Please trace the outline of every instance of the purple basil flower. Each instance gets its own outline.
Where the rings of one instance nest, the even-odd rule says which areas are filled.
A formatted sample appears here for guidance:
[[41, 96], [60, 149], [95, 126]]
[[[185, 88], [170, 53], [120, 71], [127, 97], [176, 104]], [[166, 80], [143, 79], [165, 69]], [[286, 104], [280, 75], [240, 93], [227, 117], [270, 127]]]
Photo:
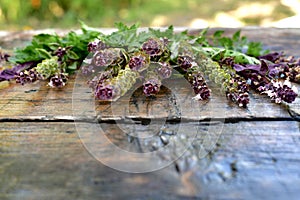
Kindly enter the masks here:
[[271, 99], [275, 101], [275, 103], [280, 103], [283, 101], [288, 103], [292, 103], [296, 98], [298, 96], [297, 91], [298, 90], [294, 87], [291, 87], [291, 85], [289, 81], [285, 81], [284, 83], [276, 81], [271, 81], [271, 82], [263, 87], [263, 93], [267, 94]]
[[53, 88], [61, 88], [65, 86], [67, 81], [67, 76], [61, 73], [62, 74], [58, 74], [51, 77], [49, 82], [48, 85]]
[[195, 94], [198, 95], [193, 99], [203, 100], [207, 100], [210, 96], [210, 91], [207, 85], [203, 75], [201, 71], [195, 70], [197, 71], [192, 71], [188, 73], [187, 78], [189, 82], [191, 85], [192, 89], [193, 89]]
[[72, 47], [65, 48], [63, 47], [59, 47], [54, 53], [54, 55], [58, 57], [60, 61], [61, 59], [62, 61], [63, 56], [66, 55], [67, 51], [68, 50]]
[[158, 63], [159, 66], [155, 69], [157, 74], [158, 74], [161, 79], [165, 79], [169, 78], [172, 74], [172, 68], [169, 63], [165, 62], [161, 63]]
[[27, 63], [19, 64], [10, 69], [5, 69], [2, 71], [0, 71], [0, 82], [2, 81], [14, 79], [17, 75], [19, 75], [20, 72], [26, 69], [29, 69], [33, 67], [36, 63], [34, 62], [25, 62]]
[[16, 81], [16, 83], [18, 83], [22, 85], [26, 84], [27, 83], [31, 82], [31, 80], [30, 76], [26, 73], [22, 71], [23, 72], [18, 73], [20, 74], [15, 77]]
[[142, 52], [137, 52], [131, 57], [128, 64], [130, 69], [136, 71], [141, 72], [147, 69], [150, 63], [150, 59], [149, 55]]
[[240, 107], [246, 107], [249, 102], [250, 102], [249, 93], [249, 87], [247, 83], [247, 82], [237, 75], [233, 77], [231, 82], [226, 93], [227, 98], [231, 99], [232, 101], [237, 103]]
[[194, 64], [194, 60], [189, 56], [178, 56], [177, 61], [178, 64], [180, 68], [181, 68], [185, 71], [186, 71], [191, 68]]
[[288, 77], [289, 77], [291, 81], [295, 82], [300, 83], [300, 64], [298, 65], [291, 68], [290, 67], [287, 73], [286, 73]]
[[88, 51], [94, 53], [99, 50], [102, 50], [109, 47], [102, 41], [97, 39], [98, 40], [93, 41], [89, 43], [88, 44]]
[[100, 83], [100, 84], [97, 85], [96, 88], [94, 92], [95, 97], [100, 100], [112, 100], [116, 94], [117, 93], [114, 86], [113, 85]]
[[143, 93], [147, 96], [149, 96], [157, 94], [160, 90], [161, 85], [161, 81], [159, 79], [155, 78], [151, 78], [147, 80], [143, 83]]
[[248, 105], [250, 101], [249, 94], [250, 93], [247, 92], [239, 94], [239, 96], [237, 100], [239, 106], [242, 107], [246, 107], [247, 105], [247, 103]]
[[93, 65], [83, 65], [81, 68], [81, 72], [83, 75], [88, 76], [96, 72], [95, 71], [95, 70]]
[[94, 65], [97, 66], [101, 66], [99, 67], [104, 66], [108, 66], [112, 64], [114, 60], [114, 56], [111, 51], [107, 51], [103, 50], [104, 51], [98, 51], [94, 54], [93, 61]]
[[95, 52], [92, 59], [92, 64], [93, 64], [98, 67], [104, 67], [121, 65], [122, 63], [127, 62], [127, 55], [124, 49], [118, 48], [105, 48], [107, 49], [100, 50]]
[[26, 84], [27, 83], [32, 83], [38, 80], [41, 80], [42, 78], [42, 77], [36, 70], [32, 69], [28, 70], [21, 71], [18, 75], [15, 76], [16, 83], [18, 83], [22, 85]]
[[197, 88], [197, 92], [199, 92], [195, 94], [198, 94], [194, 97], [193, 98], [193, 99], [200, 100], [205, 100], [209, 99], [211, 91], [210, 90], [207, 85], [203, 85], [201, 86], [200, 86]]
[[96, 90], [97, 85], [102, 85], [105, 81], [111, 79], [112, 77], [112, 73], [111, 75], [110, 71], [104, 71], [102, 72], [101, 72], [96, 76], [92, 79], [87, 82], [90, 88], [93, 88], [91, 89]]
[[154, 57], [162, 55], [164, 51], [164, 42], [163, 42], [160, 40], [156, 38], [151, 38], [149, 39], [145, 42], [144, 42], [142, 46], [142, 50], [149, 55], [151, 56], [149, 57]]

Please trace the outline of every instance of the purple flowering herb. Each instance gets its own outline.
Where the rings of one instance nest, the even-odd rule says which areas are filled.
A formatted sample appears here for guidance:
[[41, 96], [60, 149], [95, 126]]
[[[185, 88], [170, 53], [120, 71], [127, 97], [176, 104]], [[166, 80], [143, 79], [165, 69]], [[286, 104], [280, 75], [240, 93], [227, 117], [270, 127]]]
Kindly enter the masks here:
[[99, 74], [87, 82], [90, 88], [93, 88], [91, 89], [96, 90], [97, 85], [103, 84], [106, 81], [112, 78], [112, 75], [110, 71], [102, 71], [104, 72], [99, 72]]
[[16, 76], [19, 75], [20, 72], [27, 69], [31, 69], [32, 67], [36, 65], [36, 63], [34, 62], [25, 62], [27, 63], [19, 64], [18, 64], [12, 68], [8, 69], [3, 69], [5, 70], [0, 71], [0, 82], [3, 81], [14, 79], [15, 79]]
[[142, 46], [142, 51], [143, 51], [148, 54], [151, 58], [155, 57], [160, 56], [163, 54], [164, 50], [164, 42], [156, 38], [151, 38], [144, 42]]
[[81, 72], [84, 76], [88, 76], [95, 73], [95, 70], [93, 65], [87, 64], [88, 65], [83, 65], [81, 68]]
[[166, 79], [170, 77], [171, 77], [172, 73], [172, 69], [171, 65], [167, 62], [160, 62], [159, 61], [158, 66], [155, 70], [155, 71], [158, 75], [160, 78], [161, 79]]
[[291, 68], [290, 67], [287, 73], [286, 72], [287, 78], [288, 76], [290, 80], [297, 83], [300, 83], [300, 64], [298, 65]]
[[157, 94], [160, 90], [161, 85], [161, 81], [159, 79], [155, 78], [149, 78], [151, 79], [147, 79], [143, 84], [143, 93], [147, 96], [151, 96]]
[[296, 60], [293, 56], [285, 57], [283, 53], [279, 53], [275, 52], [271, 53], [258, 57], [262, 63], [260, 64], [255, 65], [243, 64], [234, 64], [230, 65], [238, 72], [247, 71], [251, 71], [261, 75], [262, 76], [266, 76], [271, 79], [288, 79], [293, 82], [300, 82], [300, 59]]
[[18, 83], [22, 85], [26, 84], [27, 83], [31, 82], [31, 78], [28, 74], [28, 73], [21, 71], [23, 72], [18, 73], [20, 74], [15, 77], [16, 81], [16, 83]]
[[107, 49], [100, 50], [95, 52], [92, 59], [92, 64], [98, 67], [106, 67], [111, 66], [122, 65], [122, 63], [126, 63], [128, 57], [126, 53], [123, 49], [117, 48], [105, 48]]
[[187, 75], [187, 79], [189, 83], [190, 83], [193, 90], [196, 95], [197, 96], [193, 98], [195, 99], [200, 100], [207, 100], [210, 96], [210, 89], [209, 89], [205, 80], [204, 76], [200, 70], [197, 70], [197, 68], [194, 68], [194, 70], [190, 70]]
[[71, 47], [66, 48], [62, 47], [58, 47], [56, 51], [55, 50], [54, 55], [58, 57], [60, 61], [61, 60], [63, 59], [61, 58], [65, 57], [63, 56], [67, 54], [67, 49], [68, 51]]
[[[197, 96], [193, 97], [193, 99], [198, 100], [205, 100], [209, 99], [211, 91], [210, 90], [207, 85], [201, 85], [203, 86], [199, 86], [197, 89], [197, 91], [195, 92], [195, 89], [194, 92], [196, 93], [196, 95]], [[199, 92], [197, 93], [196, 92]]]
[[100, 84], [97, 85], [94, 92], [95, 97], [100, 100], [112, 100], [116, 94], [115, 87], [113, 85], [100, 83]]
[[237, 104], [241, 107], [245, 107], [243, 108], [247, 107], [247, 104], [248, 106], [250, 100], [249, 95], [249, 93], [247, 92], [243, 93], [239, 93], [238, 97], [236, 97]]
[[292, 103], [296, 98], [297, 96], [297, 92], [298, 92], [296, 88], [291, 86], [290, 82], [286, 80], [284, 83], [280, 82], [277, 80], [273, 80], [267, 77], [263, 76], [260, 75], [250, 71], [243, 71], [241, 72], [240, 72], [242, 76], [248, 79], [252, 88], [256, 90], [262, 94], [266, 94], [276, 103], [280, 103], [283, 101], [288, 103]]
[[129, 61], [128, 65], [130, 69], [136, 71], [141, 72], [147, 69], [150, 63], [150, 59], [149, 55], [143, 52], [138, 52], [131, 56], [131, 57]]
[[[237, 103], [240, 107], [246, 107], [250, 100], [249, 97], [249, 89], [248, 84], [245, 78], [241, 76], [240, 76], [232, 69], [228, 66], [223, 65], [223, 66], [209, 58], [205, 56], [201, 56], [197, 61], [200, 67], [209, 78], [212, 81], [222, 88], [222, 89], [225, 93], [227, 98], [233, 102]], [[231, 62], [230, 58], [229, 60], [223, 62], [227, 62], [231, 63]]]
[[178, 64], [180, 68], [184, 70], [185, 71], [186, 71], [191, 68], [194, 64], [194, 59], [193, 61], [192, 57], [188, 56], [178, 56], [177, 61]]
[[249, 102], [250, 102], [249, 93], [249, 86], [245, 80], [241, 77], [237, 75], [233, 76], [228, 87], [227, 88], [226, 94], [227, 98], [231, 99], [231, 101], [236, 102], [239, 106], [240, 107], [246, 107]]
[[62, 73], [58, 74], [57, 74], [51, 77], [49, 82], [48, 85], [53, 88], [61, 88], [65, 86], [67, 81], [68, 80], [66, 75]]
[[288, 103], [292, 103], [296, 98], [298, 96], [297, 91], [298, 90], [294, 87], [291, 87], [291, 85], [289, 81], [285, 81], [284, 83], [277, 81], [271, 81], [270, 83], [266, 84], [263, 88], [261, 87], [262, 92], [263, 94], [267, 94], [275, 103], [280, 103], [283, 101]]
[[98, 51], [94, 54], [93, 58], [93, 62], [95, 66], [102, 66], [106, 67], [112, 64], [110, 63], [113, 63], [113, 55], [111, 51], [100, 50], [102, 51]]
[[27, 83], [32, 83], [42, 79], [42, 76], [34, 69], [28, 69], [30, 70], [25, 70], [20, 72], [19, 74], [15, 76], [16, 83], [18, 83], [22, 85], [23, 85]]
[[93, 79], [93, 82], [90, 83], [90, 87], [94, 88], [94, 94], [96, 99], [103, 100], [110, 100], [114, 101], [121, 97], [122, 96], [135, 84], [136, 80], [139, 76], [139, 73], [130, 69], [129, 67], [124, 68], [126, 69], [121, 69], [116, 77], [112, 77], [110, 72], [103, 72], [98, 75], [98, 77]]
[[98, 39], [97, 39], [93, 41], [88, 43], [88, 51], [92, 53], [95, 53], [97, 51], [102, 50], [106, 48], [108, 48], [108, 46], [102, 41]]

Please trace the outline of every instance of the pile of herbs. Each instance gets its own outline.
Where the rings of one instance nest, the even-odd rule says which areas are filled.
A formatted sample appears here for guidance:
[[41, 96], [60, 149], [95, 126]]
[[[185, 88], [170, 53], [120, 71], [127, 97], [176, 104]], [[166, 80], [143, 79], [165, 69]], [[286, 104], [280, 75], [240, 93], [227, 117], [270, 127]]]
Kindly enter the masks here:
[[276, 103], [291, 103], [297, 98], [297, 90], [290, 82], [300, 82], [300, 60], [292, 57], [288, 57], [281, 53], [264, 50], [261, 43], [250, 41], [238, 31], [230, 37], [224, 36], [224, 31], [217, 31], [212, 35], [208, 36], [206, 29], [196, 35], [191, 35], [186, 31], [175, 33], [173, 25], [164, 30], [150, 28], [142, 32], [137, 24], [128, 27], [122, 23], [116, 23], [117, 30], [110, 34], [104, 34], [82, 23], [82, 33], [70, 32], [62, 37], [50, 34], [43, 34], [35, 35], [30, 44], [23, 48], [16, 49], [12, 55], [8, 55], [3, 52], [0, 53], [0, 60], [14, 66], [0, 71], [0, 81], [14, 80], [21, 85], [42, 80], [47, 81], [50, 87], [59, 88], [64, 87], [70, 75], [76, 72], [82, 73], [88, 77], [88, 83], [91, 88], [96, 99], [110, 101], [116, 100], [130, 90], [136, 81], [141, 81], [143, 85], [143, 93], [147, 96], [153, 96], [158, 93], [163, 81], [171, 77], [173, 69], [180, 72], [189, 83], [195, 94], [194, 99], [205, 100], [210, 98], [211, 92], [206, 80], [209, 79], [220, 87], [228, 99], [234, 102], [239, 106], [246, 107], [249, 102], [249, 92], [250, 88], [259, 93], [268, 95]]

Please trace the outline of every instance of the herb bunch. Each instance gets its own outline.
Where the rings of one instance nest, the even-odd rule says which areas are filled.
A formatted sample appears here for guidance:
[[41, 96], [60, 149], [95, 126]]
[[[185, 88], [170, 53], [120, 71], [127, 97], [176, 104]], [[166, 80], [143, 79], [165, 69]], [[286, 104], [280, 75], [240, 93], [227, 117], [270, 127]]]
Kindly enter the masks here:
[[87, 81], [93, 92], [96, 99], [113, 101], [119, 98], [132, 88], [136, 81], [141, 81], [145, 96], [154, 96], [159, 92], [164, 80], [170, 78], [173, 70], [177, 70], [186, 78], [194, 92], [194, 99], [207, 100], [212, 94], [207, 80], [216, 84], [228, 99], [241, 107], [246, 107], [250, 101], [250, 88], [259, 93], [268, 95], [276, 103], [286, 102], [291, 103], [297, 98], [297, 90], [289, 81], [300, 83], [300, 61], [292, 57], [286, 57], [283, 53], [271, 52], [264, 50], [261, 43], [250, 41], [238, 31], [230, 37], [224, 36], [224, 31], [217, 31], [211, 36], [207, 36], [208, 30], [204, 30], [197, 35], [190, 35], [186, 30], [176, 34], [172, 25], [163, 30], [149, 28], [145, 31], [141, 31], [138, 25], [127, 26], [122, 23], [116, 23], [117, 31], [110, 34], [104, 34], [88, 27], [82, 23], [82, 34], [71, 32], [62, 37], [57, 35], [41, 34], [34, 36], [30, 44], [24, 48], [15, 50], [13, 55], [0, 54], [0, 61], [12, 63], [14, 67], [0, 72], [0, 81], [5, 80], [15, 79], [17, 83], [24, 84], [34, 82], [38, 80], [47, 80], [50, 87], [60, 88], [66, 84], [69, 76], [81, 67], [81, 73], [87, 77]]
[[7, 80], [16, 79], [16, 82], [22, 84], [31, 83], [40, 80], [47, 80], [50, 87], [62, 87], [66, 84], [68, 76], [78, 70], [86, 56], [88, 55], [87, 46], [90, 41], [98, 37], [101, 32], [90, 30], [87, 26], [82, 23], [81, 34], [71, 31], [62, 37], [55, 34], [41, 34], [35, 35], [30, 43], [24, 48], [15, 49], [12, 56], [3, 55], [2, 58], [7, 60], [13, 67], [1, 72], [1, 80]]

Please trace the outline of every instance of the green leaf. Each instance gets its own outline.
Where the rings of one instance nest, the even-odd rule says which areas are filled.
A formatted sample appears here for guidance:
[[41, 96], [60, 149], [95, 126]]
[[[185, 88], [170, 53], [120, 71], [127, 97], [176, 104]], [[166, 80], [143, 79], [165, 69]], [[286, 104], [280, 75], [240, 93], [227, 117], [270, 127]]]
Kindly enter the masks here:
[[68, 50], [67, 53], [67, 57], [72, 60], [76, 60], [80, 59], [80, 55], [79, 57], [74, 51], [70, 50]]
[[163, 30], [150, 28], [148, 30], [150, 35], [151, 35], [158, 38], [164, 38], [164, 37], [168, 38], [172, 38], [174, 33], [174, 28], [171, 24], [171, 26], [169, 26], [166, 30], [162, 31]]
[[48, 59], [52, 57], [51, 53], [47, 51], [44, 49], [40, 48], [36, 48], [36, 50], [39, 55], [42, 59]]
[[237, 51], [214, 47], [206, 47], [202, 48], [192, 48], [195, 50], [199, 52], [203, 53], [214, 60], [215, 61], [219, 61], [225, 58], [229, 58], [230, 57], [234, 58], [234, 59], [236, 63], [245, 64], [260, 64], [260, 61], [254, 57], [249, 56], [243, 53]]
[[50, 43], [57, 43], [59, 41], [59, 37], [58, 35], [44, 34], [43, 33], [41, 34], [35, 35], [32, 40], [32, 44], [35, 46], [41, 46], [45, 44], [48, 45]]
[[233, 34], [232, 41], [234, 42], [238, 42], [240, 40], [240, 36], [241, 30], [239, 30]]
[[117, 22], [116, 24], [115, 22], [115, 27], [117, 28], [119, 32], [131, 30], [137, 30], [139, 26], [139, 24], [134, 24], [131, 26], [130, 27], [121, 22]]
[[251, 56], [257, 57], [264, 54], [268, 53], [268, 51], [267, 50], [263, 50], [262, 45], [260, 42], [250, 42], [248, 45], [248, 47], [247, 54]]
[[58, 43], [49, 43], [48, 45], [51, 51], [53, 51], [57, 50], [60, 46], [60, 44]]
[[191, 41], [192, 44], [196, 43], [201, 44], [199, 45], [206, 47], [204, 46], [209, 46], [209, 43], [206, 36], [208, 31], [208, 28], [207, 28], [203, 30]]
[[214, 32], [213, 37], [216, 38], [221, 38], [222, 34], [223, 36], [224, 31], [222, 30], [218, 30]]
[[67, 66], [65, 71], [69, 74], [73, 74], [78, 68], [78, 64], [79, 66], [78, 62], [72, 62], [74, 63], [70, 64]]
[[71, 70], [76, 70], [77, 69], [77, 65], [78, 63], [77, 62], [73, 62], [70, 66], [69, 64], [67, 68]]

